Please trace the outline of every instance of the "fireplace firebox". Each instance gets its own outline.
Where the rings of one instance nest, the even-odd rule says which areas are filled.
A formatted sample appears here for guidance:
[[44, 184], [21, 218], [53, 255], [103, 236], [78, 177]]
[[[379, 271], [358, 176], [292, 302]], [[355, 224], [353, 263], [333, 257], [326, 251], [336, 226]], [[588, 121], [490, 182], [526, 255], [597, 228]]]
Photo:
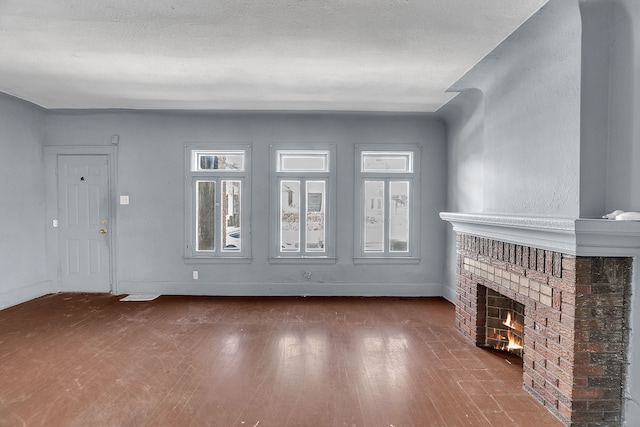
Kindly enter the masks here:
[[485, 321], [485, 334], [484, 343], [478, 343], [482, 346], [512, 353], [522, 358], [524, 346], [524, 315], [525, 317], [524, 305], [491, 289], [485, 288], [478, 291], [479, 295], [485, 294], [484, 301], [479, 301], [479, 304], [485, 304], [484, 310], [486, 314]]

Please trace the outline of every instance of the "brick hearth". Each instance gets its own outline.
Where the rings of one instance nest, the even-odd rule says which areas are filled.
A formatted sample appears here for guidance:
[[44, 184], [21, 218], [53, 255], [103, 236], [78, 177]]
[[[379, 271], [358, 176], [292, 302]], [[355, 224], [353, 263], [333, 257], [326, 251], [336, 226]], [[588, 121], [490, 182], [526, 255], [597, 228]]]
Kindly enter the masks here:
[[525, 305], [523, 386], [562, 420], [568, 426], [612, 426], [621, 424], [628, 335], [628, 320], [632, 257], [604, 257], [578, 256], [459, 233], [457, 237], [457, 276], [456, 324], [460, 331], [477, 345], [483, 345], [485, 336], [484, 286]]

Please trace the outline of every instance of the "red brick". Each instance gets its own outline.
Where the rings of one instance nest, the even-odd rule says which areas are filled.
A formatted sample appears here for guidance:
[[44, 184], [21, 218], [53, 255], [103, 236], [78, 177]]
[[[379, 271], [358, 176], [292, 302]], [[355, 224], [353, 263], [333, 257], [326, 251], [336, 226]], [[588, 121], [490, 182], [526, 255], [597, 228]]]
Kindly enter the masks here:
[[621, 410], [621, 404], [619, 399], [612, 400], [606, 400], [588, 401], [588, 411], [596, 411], [613, 412]]
[[545, 259], [544, 272], [549, 275], [552, 275], [553, 269], [553, 252], [551, 251], [545, 251]]
[[575, 399], [601, 399], [604, 395], [604, 390], [599, 388], [574, 388], [572, 397]]
[[559, 355], [554, 353], [547, 347], [543, 346], [540, 346], [536, 348], [537, 352], [547, 359], [550, 363], [555, 363], [553, 364], [559, 365], [560, 361], [560, 359]]
[[534, 381], [531, 375], [526, 371], [523, 374], [523, 383], [533, 388]]
[[564, 405], [560, 403], [557, 409], [562, 417], [566, 420], [570, 420], [571, 417], [573, 412], [569, 407]]
[[591, 284], [580, 284], [575, 286], [576, 298], [576, 304], [578, 304], [578, 301], [582, 295], [590, 295], [592, 291], [591, 286]]
[[573, 380], [575, 387], [584, 388], [589, 387], [589, 379], [585, 377], [574, 377]]
[[[590, 353], [586, 352], [575, 352], [574, 355], [574, 359], [573, 361], [576, 367], [583, 365], [590, 365], [591, 363]], [[575, 375], [575, 370], [574, 373]]]
[[562, 254], [561, 254], [557, 252], [553, 252], [552, 259], [553, 257], [553, 266], [551, 274], [556, 277], [562, 277]]
[[548, 284], [556, 289], [569, 293], [569, 297], [573, 296], [575, 289], [575, 284], [567, 281], [564, 279], [550, 276], [548, 279]]
[[561, 308], [562, 295], [562, 291], [561, 291], [554, 289], [552, 291], [552, 307], [557, 310], [560, 310]]
[[574, 360], [574, 348], [567, 348], [560, 345], [556, 342], [549, 340], [547, 344], [549, 350], [558, 355], [562, 358], [570, 361]]
[[604, 366], [592, 365], [578, 365], [573, 368], [573, 375], [577, 377], [602, 376], [606, 374], [606, 370]]
[[540, 304], [536, 304], [534, 309], [537, 315], [542, 315], [551, 320], [558, 322], [560, 322], [561, 318], [561, 313], [560, 311], [549, 306], [544, 305], [539, 303]]
[[[571, 372], [566, 372], [562, 370], [560, 366], [556, 365], [550, 365], [546, 368], [549, 373], [548, 375], [555, 379], [559, 380], [566, 384], [570, 386], [574, 380], [573, 376]], [[585, 380], [585, 386], [589, 385]]]
[[520, 245], [516, 245], [515, 250], [515, 264], [519, 266], [522, 266], [523, 251], [523, 247]]
[[558, 388], [560, 392], [562, 392], [563, 395], [567, 396], [568, 400], [571, 400], [572, 392], [573, 394], [573, 389], [574, 387], [569, 383], [563, 381], [559, 381]]
[[577, 343], [575, 346], [576, 351], [586, 351], [594, 353], [599, 352], [607, 352], [622, 353], [626, 349], [626, 345], [622, 343], [600, 342], [591, 342], [589, 343]]
[[508, 267], [508, 271], [524, 277], [526, 273], [526, 269], [523, 267], [516, 265], [509, 265]]
[[536, 264], [536, 271], [543, 273], [544, 273], [545, 269], [545, 251], [540, 249], [537, 249], [536, 253], [537, 257]]
[[522, 266], [526, 268], [530, 267], [529, 266], [530, 248], [525, 246], [526, 247], [522, 247]]
[[534, 270], [536, 269], [537, 261], [537, 249], [535, 248], [531, 248], [530, 246], [529, 251], [528, 261], [529, 260], [528, 266], [526, 265], [524, 266]]

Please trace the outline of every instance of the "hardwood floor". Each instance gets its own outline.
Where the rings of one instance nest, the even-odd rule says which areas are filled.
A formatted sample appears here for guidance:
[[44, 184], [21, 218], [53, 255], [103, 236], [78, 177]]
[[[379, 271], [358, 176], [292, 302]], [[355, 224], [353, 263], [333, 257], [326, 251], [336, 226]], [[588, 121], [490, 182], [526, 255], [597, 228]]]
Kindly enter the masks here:
[[236, 426], [240, 427], [299, 426], [562, 426], [543, 406], [521, 388], [522, 367], [514, 357], [477, 348], [462, 338], [454, 329], [454, 307], [441, 298], [262, 298], [162, 297], [150, 302], [119, 302], [119, 297], [100, 294], [55, 294], [0, 311], [0, 426]]

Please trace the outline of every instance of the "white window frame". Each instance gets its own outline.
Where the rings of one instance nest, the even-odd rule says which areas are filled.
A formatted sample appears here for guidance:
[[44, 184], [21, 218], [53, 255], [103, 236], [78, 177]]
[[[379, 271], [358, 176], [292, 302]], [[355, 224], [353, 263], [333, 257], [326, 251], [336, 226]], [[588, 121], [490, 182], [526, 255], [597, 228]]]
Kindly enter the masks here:
[[[270, 192], [270, 244], [269, 259], [270, 263], [336, 263], [336, 148], [335, 144], [272, 144], [270, 148], [271, 167]], [[300, 228], [300, 247], [298, 252], [285, 251], [281, 247], [281, 231], [280, 202], [282, 195], [280, 190], [281, 182], [290, 180], [299, 181], [302, 189], [307, 181], [325, 181], [324, 209], [325, 213], [325, 229], [324, 252], [307, 251], [304, 236], [306, 218], [301, 217]], [[297, 155], [326, 153], [326, 170], [288, 170], [283, 170], [280, 153], [287, 155]], [[301, 191], [300, 211], [305, 213], [307, 200], [303, 196], [307, 192]]]
[[[376, 263], [389, 264], [400, 263], [411, 264], [420, 262], [420, 176], [420, 146], [409, 144], [363, 144], [355, 146], [355, 205], [354, 228], [354, 263], [359, 264]], [[409, 181], [409, 240], [406, 252], [389, 250], [389, 211], [392, 201], [388, 194], [389, 184], [393, 181]], [[366, 202], [364, 189], [365, 181], [384, 181], [384, 206], [385, 218], [383, 232], [383, 250], [379, 252], [365, 252], [365, 218], [364, 211]], [[378, 154], [411, 153], [407, 158], [412, 162], [407, 164], [407, 171], [393, 170], [388, 171], [371, 169], [365, 172], [363, 157], [365, 153]]]
[[[185, 151], [185, 231], [184, 258], [186, 263], [251, 263], [251, 148], [251, 144], [197, 143], [189, 143], [184, 145]], [[197, 209], [196, 205], [197, 201], [196, 193], [197, 189], [197, 183], [201, 181], [216, 181], [216, 207], [215, 216], [216, 230], [222, 226], [222, 213], [220, 208], [222, 201], [222, 195], [220, 183], [225, 180], [242, 182], [239, 199], [240, 207], [240, 250], [221, 250], [222, 240], [220, 233], [216, 231], [215, 242], [216, 240], [215, 250], [204, 250], [200, 251], [196, 249], [197, 237]], [[200, 169], [196, 163], [198, 158], [197, 152], [225, 153], [244, 152], [244, 166], [243, 170], [231, 169]]]

